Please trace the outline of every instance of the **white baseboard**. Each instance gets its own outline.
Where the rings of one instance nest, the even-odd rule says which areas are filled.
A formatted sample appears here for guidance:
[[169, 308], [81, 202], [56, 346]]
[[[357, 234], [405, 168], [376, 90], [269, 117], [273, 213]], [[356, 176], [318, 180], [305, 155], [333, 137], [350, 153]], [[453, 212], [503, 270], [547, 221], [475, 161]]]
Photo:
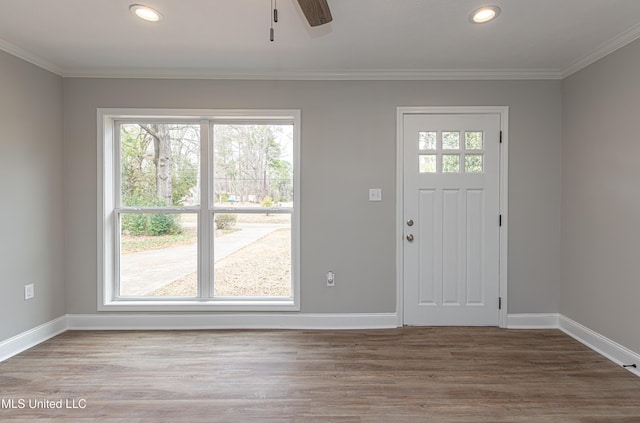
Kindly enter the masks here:
[[67, 330], [67, 316], [65, 315], [45, 323], [8, 339], [0, 342], [0, 362], [20, 353], [49, 339]]
[[[624, 364], [635, 364], [640, 367], [640, 355], [575, 321], [561, 314], [547, 313], [535, 313], [531, 314], [509, 314], [507, 318], [507, 329], [559, 329], [576, 340], [615, 363], [621, 366]], [[628, 368], [626, 369], [640, 377], [640, 368]]]
[[5, 360], [68, 330], [179, 330], [202, 329], [368, 329], [397, 328], [397, 313], [275, 313], [175, 314], [127, 314], [101, 313], [99, 314], [68, 314], [0, 342], [0, 362]]
[[559, 314], [555, 313], [530, 313], [524, 314], [508, 314], [507, 319], [507, 329], [557, 329], [559, 326]]
[[[68, 314], [0, 342], [0, 362], [68, 330], [177, 330], [200, 329], [376, 329], [397, 327], [397, 313], [253, 313], [187, 314], [127, 314], [101, 313], [99, 314]], [[507, 318], [507, 329], [560, 329], [568, 335], [617, 364], [635, 364], [640, 366], [640, 355], [569, 318], [560, 314], [548, 313], [538, 314], [510, 314]], [[640, 377], [640, 368], [627, 368], [631, 372]]]
[[163, 314], [127, 314], [102, 313], [98, 314], [68, 314], [68, 330], [148, 330], [213, 329], [368, 329], [391, 328], [397, 327], [397, 313], [270, 313], [257, 313]]
[[[636, 353], [608, 338], [565, 316], [560, 315], [559, 320], [559, 329], [583, 344], [619, 365], [630, 364], [635, 364], [640, 367], [640, 354]], [[637, 376], [640, 376], [640, 368], [626, 368]]]

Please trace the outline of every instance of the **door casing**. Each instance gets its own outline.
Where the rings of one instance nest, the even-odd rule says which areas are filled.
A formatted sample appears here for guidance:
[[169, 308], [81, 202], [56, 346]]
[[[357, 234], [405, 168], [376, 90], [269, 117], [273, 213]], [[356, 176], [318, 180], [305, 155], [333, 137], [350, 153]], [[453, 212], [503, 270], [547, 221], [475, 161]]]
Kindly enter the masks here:
[[397, 127], [396, 148], [396, 284], [397, 290], [396, 295], [397, 327], [404, 326], [404, 227], [403, 223], [404, 209], [404, 132], [403, 123], [405, 115], [416, 114], [500, 114], [500, 120], [501, 140], [500, 159], [499, 203], [501, 219], [501, 224], [499, 236], [499, 289], [501, 301], [501, 308], [499, 312], [498, 327], [507, 327], [507, 320], [508, 298], [507, 294], [508, 282], [507, 278], [508, 238], [508, 123], [509, 106], [419, 106], [417, 107], [398, 107], [396, 122]]

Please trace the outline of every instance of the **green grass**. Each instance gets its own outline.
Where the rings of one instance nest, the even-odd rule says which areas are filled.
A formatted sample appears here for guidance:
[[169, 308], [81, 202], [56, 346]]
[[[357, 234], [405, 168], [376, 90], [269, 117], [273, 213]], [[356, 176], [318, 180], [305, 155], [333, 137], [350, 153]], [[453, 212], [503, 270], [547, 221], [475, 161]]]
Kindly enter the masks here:
[[180, 234], [155, 236], [145, 235], [136, 236], [122, 235], [121, 240], [121, 254], [126, 254], [143, 251], [168, 248], [180, 245], [184, 245], [194, 243], [197, 239], [196, 234], [188, 232], [184, 232]]
[[[127, 254], [144, 251], [161, 249], [190, 244], [197, 242], [197, 236], [195, 232], [189, 231], [185, 231], [179, 234], [158, 236], [144, 235], [137, 236], [127, 235], [121, 235], [121, 254]], [[224, 230], [216, 230], [216, 237], [220, 237], [230, 233], [238, 231], [240, 229], [226, 229]]]

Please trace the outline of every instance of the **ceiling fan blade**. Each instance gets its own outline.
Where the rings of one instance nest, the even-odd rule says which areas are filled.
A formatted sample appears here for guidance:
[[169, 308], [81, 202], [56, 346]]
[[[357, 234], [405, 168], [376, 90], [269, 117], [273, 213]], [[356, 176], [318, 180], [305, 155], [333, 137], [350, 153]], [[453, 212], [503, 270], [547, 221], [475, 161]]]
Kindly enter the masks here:
[[332, 21], [332, 16], [328, 5], [327, 0], [297, 0], [300, 6], [302, 11], [311, 27], [322, 25]]

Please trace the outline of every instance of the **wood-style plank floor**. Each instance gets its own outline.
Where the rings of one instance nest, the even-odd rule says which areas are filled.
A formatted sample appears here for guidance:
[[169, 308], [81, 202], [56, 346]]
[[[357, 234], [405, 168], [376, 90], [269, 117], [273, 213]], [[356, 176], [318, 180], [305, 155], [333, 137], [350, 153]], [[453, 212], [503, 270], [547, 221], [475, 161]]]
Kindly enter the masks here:
[[[494, 328], [403, 328], [384, 330], [333, 331], [190, 331], [66, 332], [0, 364], [0, 422], [216, 422], [305, 423], [328, 422], [349, 423], [372, 422], [555, 422], [606, 423], [640, 422], [640, 379], [556, 330], [506, 330]], [[47, 404], [56, 406], [63, 399], [63, 409], [45, 408]]]

